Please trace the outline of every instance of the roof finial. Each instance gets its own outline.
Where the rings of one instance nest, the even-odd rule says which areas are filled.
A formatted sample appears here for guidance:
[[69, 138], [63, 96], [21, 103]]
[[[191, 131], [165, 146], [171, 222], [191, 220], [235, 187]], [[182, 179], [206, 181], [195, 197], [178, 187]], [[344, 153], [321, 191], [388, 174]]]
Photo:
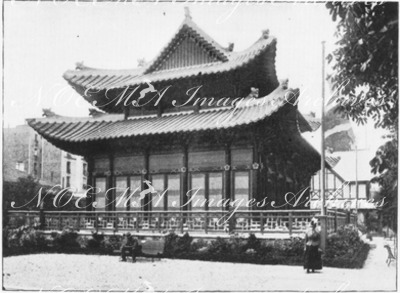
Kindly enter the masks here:
[[190, 16], [190, 11], [188, 7], [184, 7], [185, 17], [185, 19], [192, 19], [191, 14]]
[[265, 40], [266, 39], [269, 37], [269, 29], [265, 29], [267, 30], [262, 30], [262, 36]]

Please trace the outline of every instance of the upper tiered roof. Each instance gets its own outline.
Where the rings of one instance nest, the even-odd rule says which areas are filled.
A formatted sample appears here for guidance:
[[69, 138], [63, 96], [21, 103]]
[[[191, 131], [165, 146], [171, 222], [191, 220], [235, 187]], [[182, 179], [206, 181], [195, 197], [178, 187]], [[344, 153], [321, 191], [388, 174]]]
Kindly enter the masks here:
[[[274, 86], [268, 91], [271, 92], [278, 84], [275, 69], [275, 52], [276, 38], [269, 36], [268, 31], [264, 31], [261, 37], [249, 48], [241, 52], [233, 52], [232, 46], [225, 48], [220, 45], [194, 23], [187, 10], [186, 16], [176, 33], [168, 43], [152, 61], [139, 68], [127, 70], [110, 70], [90, 68], [82, 65], [77, 66], [76, 70], [69, 70], [64, 73], [64, 77], [68, 82], [72, 86], [91, 103], [95, 100], [102, 99], [101, 91], [117, 90], [128, 87], [133, 87], [147, 83], [174, 82], [195, 77], [226, 73], [249, 65], [258, 57], [263, 56], [267, 68], [264, 79]], [[83, 95], [88, 88], [97, 93], [90, 97]], [[120, 112], [119, 109], [102, 109], [109, 112]], [[254, 61], [256, 67], [261, 65]]]

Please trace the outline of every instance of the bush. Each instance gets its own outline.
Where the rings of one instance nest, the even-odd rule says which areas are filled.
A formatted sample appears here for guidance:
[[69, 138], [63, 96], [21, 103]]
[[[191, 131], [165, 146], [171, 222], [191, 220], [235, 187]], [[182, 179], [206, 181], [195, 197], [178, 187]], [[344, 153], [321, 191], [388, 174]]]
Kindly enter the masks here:
[[78, 240], [77, 242], [78, 234], [78, 233], [68, 227], [61, 232], [61, 234], [56, 233], [55, 238], [53, 235], [53, 245], [57, 251], [67, 252], [72, 251], [76, 252], [77, 248], [81, 248], [80, 247]]
[[3, 240], [4, 256], [29, 253], [40, 252], [46, 251], [48, 247], [46, 239], [44, 233], [33, 228], [28, 226], [23, 226], [16, 229], [3, 229]]
[[[164, 256], [171, 258], [190, 259], [214, 261], [267, 264], [302, 265], [304, 252], [304, 240], [299, 238], [272, 240], [261, 240], [256, 238], [255, 235], [250, 235], [247, 239], [235, 238], [226, 239], [218, 238], [208, 243], [203, 240], [193, 241], [191, 237], [186, 233], [182, 238], [172, 232], [166, 238]], [[339, 229], [337, 233], [328, 238], [326, 252], [322, 259], [325, 266], [348, 268], [361, 268], [368, 254], [369, 246], [363, 243], [358, 235], [357, 231], [350, 226]]]
[[99, 250], [104, 239], [104, 234], [99, 234], [96, 232], [92, 232], [92, 235], [89, 239], [87, 244], [87, 248], [90, 250]]
[[119, 250], [121, 247], [122, 237], [117, 235], [111, 235], [113, 236], [108, 236], [103, 238], [103, 239], [100, 243], [100, 248], [102, 251], [103, 252], [107, 254], [111, 254], [115, 251], [113, 250]]
[[328, 266], [334, 267], [347, 268], [362, 268], [363, 265], [367, 257], [369, 250], [369, 245], [364, 243], [360, 238], [357, 230], [353, 226], [349, 225], [344, 227], [339, 228], [337, 232], [329, 237], [328, 236], [327, 243], [327, 248], [324, 257], [324, 264]]
[[181, 237], [180, 237], [174, 233], [170, 233], [165, 237], [164, 256], [173, 258], [177, 255], [190, 253], [192, 251], [191, 246], [192, 241], [192, 237], [190, 237], [188, 233], [186, 233]]

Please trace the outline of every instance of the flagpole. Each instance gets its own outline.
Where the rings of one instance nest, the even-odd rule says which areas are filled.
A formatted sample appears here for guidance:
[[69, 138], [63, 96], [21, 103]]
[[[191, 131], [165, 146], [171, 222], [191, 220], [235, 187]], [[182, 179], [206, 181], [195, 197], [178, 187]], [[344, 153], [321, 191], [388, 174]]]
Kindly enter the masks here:
[[356, 214], [356, 219], [355, 226], [358, 227], [358, 204], [359, 194], [358, 177], [358, 152], [357, 143], [356, 141], [355, 148], [355, 158], [356, 168], [355, 172], [356, 180], [356, 204], [355, 208]]
[[321, 247], [324, 251], [326, 247], [327, 228], [325, 200], [325, 127], [324, 123], [325, 117], [325, 41], [322, 41], [322, 92], [321, 115], [321, 195], [320, 193], [321, 201]]

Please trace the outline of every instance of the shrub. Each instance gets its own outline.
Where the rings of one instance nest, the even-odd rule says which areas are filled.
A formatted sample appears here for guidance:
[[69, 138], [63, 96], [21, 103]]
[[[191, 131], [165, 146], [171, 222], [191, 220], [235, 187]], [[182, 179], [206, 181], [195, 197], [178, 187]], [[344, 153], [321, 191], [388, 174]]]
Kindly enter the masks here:
[[33, 228], [28, 226], [22, 226], [16, 229], [3, 229], [3, 241], [4, 254], [5, 256], [10, 255], [29, 253], [37, 252], [41, 252], [45, 251], [48, 247], [46, 239], [44, 233]]
[[77, 243], [78, 233], [72, 229], [68, 228], [65, 228], [60, 234], [57, 233], [53, 239], [53, 244], [57, 251], [67, 252], [71, 250], [76, 250], [76, 248], [80, 248], [80, 246], [78, 242]]
[[104, 239], [104, 234], [99, 234], [96, 232], [92, 232], [92, 234], [88, 241], [87, 246], [88, 249], [91, 250], [98, 250], [101, 248], [101, 244]]
[[79, 245], [80, 248], [83, 249], [87, 249], [88, 247], [89, 238], [85, 236], [78, 236], [76, 240]]
[[349, 225], [344, 227], [339, 228], [337, 232], [329, 237], [328, 236], [327, 243], [327, 248], [325, 252], [324, 259], [324, 264], [328, 266], [344, 268], [361, 268], [366, 260], [369, 250], [369, 245], [364, 243], [360, 238], [357, 230], [353, 226]]
[[114, 250], [119, 250], [121, 246], [122, 238], [122, 237], [117, 235], [113, 235], [111, 236], [105, 236], [103, 240], [101, 240], [100, 245], [101, 250], [105, 253], [110, 254], [112, 254]]
[[174, 233], [169, 233], [165, 238], [164, 255], [167, 257], [174, 257], [180, 254], [187, 254], [191, 252], [192, 251], [191, 246], [192, 241], [192, 237], [190, 237], [188, 233], [186, 233], [181, 237], [180, 237]]

